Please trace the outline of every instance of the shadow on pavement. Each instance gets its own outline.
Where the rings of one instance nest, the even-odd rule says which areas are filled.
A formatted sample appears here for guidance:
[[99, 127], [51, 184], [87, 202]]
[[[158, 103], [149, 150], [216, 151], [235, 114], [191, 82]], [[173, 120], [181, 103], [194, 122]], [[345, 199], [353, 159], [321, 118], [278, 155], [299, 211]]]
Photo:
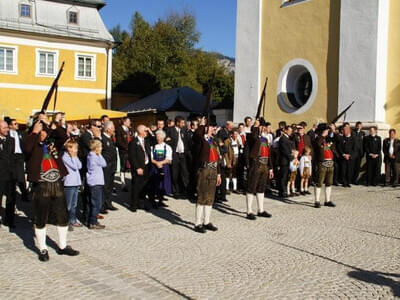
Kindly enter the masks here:
[[400, 278], [400, 274], [392, 273], [383, 273], [381, 272], [364, 270], [360, 268], [347, 264], [325, 256], [318, 254], [296, 247], [272, 240], [269, 240], [272, 242], [282, 246], [288, 248], [308, 254], [331, 262], [345, 267], [353, 269], [346, 274], [351, 278], [357, 279], [357, 280], [378, 285], [390, 287], [394, 297], [400, 297], [400, 282], [387, 277], [393, 277]]

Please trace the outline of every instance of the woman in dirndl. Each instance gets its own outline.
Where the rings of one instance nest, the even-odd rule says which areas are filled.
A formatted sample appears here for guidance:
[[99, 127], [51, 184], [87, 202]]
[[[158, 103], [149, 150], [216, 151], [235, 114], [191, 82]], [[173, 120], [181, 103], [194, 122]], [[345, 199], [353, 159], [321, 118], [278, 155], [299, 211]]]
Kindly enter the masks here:
[[[172, 195], [172, 187], [171, 178], [170, 165], [172, 161], [172, 148], [164, 142], [166, 135], [163, 130], [159, 130], [155, 132], [157, 143], [151, 149], [151, 154], [152, 164], [150, 184], [149, 191], [149, 196], [154, 208], [161, 207], [159, 206], [168, 207], [163, 201], [165, 200], [164, 195]], [[158, 204], [155, 200], [157, 196], [158, 200]]]

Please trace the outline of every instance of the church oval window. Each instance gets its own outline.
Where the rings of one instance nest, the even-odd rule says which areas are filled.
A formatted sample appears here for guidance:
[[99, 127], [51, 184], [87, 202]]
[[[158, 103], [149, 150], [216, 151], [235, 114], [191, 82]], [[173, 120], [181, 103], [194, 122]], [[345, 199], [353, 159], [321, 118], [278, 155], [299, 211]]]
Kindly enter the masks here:
[[311, 107], [317, 95], [318, 81], [316, 72], [313, 66], [307, 61], [303, 59], [296, 59], [291, 61], [282, 69], [278, 82], [278, 103], [281, 109], [288, 113], [299, 114], [303, 113]]

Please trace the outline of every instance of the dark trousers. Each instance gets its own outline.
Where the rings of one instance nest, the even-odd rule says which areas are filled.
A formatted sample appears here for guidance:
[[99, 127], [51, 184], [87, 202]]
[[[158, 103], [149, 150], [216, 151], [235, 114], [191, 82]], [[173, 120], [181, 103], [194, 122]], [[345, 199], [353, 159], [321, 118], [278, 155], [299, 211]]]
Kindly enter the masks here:
[[343, 185], [348, 185], [352, 182], [353, 172], [353, 161], [352, 159], [346, 160], [342, 158], [341, 160], [340, 158], [340, 167], [341, 177]]
[[87, 202], [88, 206], [86, 210], [87, 212], [87, 216], [88, 224], [92, 225], [97, 224], [97, 215], [100, 213], [103, 201], [103, 193], [104, 193], [102, 185], [98, 185], [94, 186], [90, 186], [90, 201]]
[[103, 208], [107, 209], [111, 207], [112, 205], [112, 200], [111, 198], [114, 185], [115, 169], [116, 168], [111, 168], [107, 167], [103, 169], [104, 175], [104, 180], [103, 199]]
[[357, 155], [357, 156], [353, 158], [353, 172], [352, 181], [350, 181], [354, 184], [358, 184], [360, 171], [361, 167], [361, 161], [362, 157], [359, 155]]
[[[334, 171], [333, 180], [333, 184], [336, 185], [340, 182], [338, 181], [342, 182], [338, 179], [340, 179], [340, 165], [339, 160], [338, 158], [334, 158]], [[314, 170], [313, 173], [314, 175]]]
[[131, 169], [132, 177], [131, 197], [131, 201], [130, 205], [131, 209], [145, 208], [145, 202], [147, 191], [147, 186], [149, 178], [149, 168], [147, 165], [142, 176], [138, 175], [135, 169]]
[[289, 177], [289, 166], [287, 165], [282, 165], [280, 166], [279, 175], [279, 190], [280, 194], [282, 194], [287, 192], [287, 185]]
[[394, 159], [387, 159], [385, 165], [385, 183], [388, 184], [393, 184], [395, 185], [399, 183], [398, 181], [399, 177], [400, 167], [400, 163], [396, 163], [396, 160]]
[[14, 215], [15, 207], [15, 198], [11, 197], [11, 192], [12, 182], [10, 181], [0, 181], [0, 207], [1, 209], [2, 197], [6, 195], [6, 206], [4, 218], [5, 218], [5, 222], [11, 225], [14, 223], [14, 219], [15, 213]]
[[369, 157], [367, 159], [367, 181], [368, 185], [377, 185], [379, 181], [379, 179], [381, 172], [381, 159], [378, 155], [378, 157], [374, 159]]
[[226, 185], [226, 173], [227, 168], [223, 168], [222, 172], [221, 173], [221, 183], [216, 189], [216, 197], [215, 195], [216, 200], [225, 200], [226, 198], [226, 192], [227, 194]]
[[172, 166], [172, 171], [173, 193], [176, 194], [183, 194], [187, 192], [187, 188], [189, 181], [189, 174], [187, 169], [187, 165], [186, 158], [185, 154], [179, 154], [175, 152], [173, 155]]

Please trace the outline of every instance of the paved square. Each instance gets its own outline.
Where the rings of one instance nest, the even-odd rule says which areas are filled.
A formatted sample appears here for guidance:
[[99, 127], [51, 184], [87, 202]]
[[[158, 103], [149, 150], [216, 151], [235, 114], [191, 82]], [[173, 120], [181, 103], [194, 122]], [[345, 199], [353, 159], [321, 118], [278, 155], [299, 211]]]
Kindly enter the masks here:
[[[170, 207], [148, 213], [141, 211], [134, 214], [119, 204], [119, 211], [109, 213], [103, 223], [108, 227], [103, 231], [90, 231], [85, 228], [78, 228], [69, 235], [69, 244], [81, 251], [81, 255], [75, 258], [58, 256], [50, 247], [50, 261], [46, 263], [38, 262], [28, 220], [23, 214], [18, 219], [16, 232], [8, 232], [7, 227], [0, 227], [0, 299], [183, 299], [324, 299], [333, 298], [388, 299], [400, 296], [400, 189], [355, 187], [350, 190], [339, 187], [333, 190], [333, 199], [339, 207], [312, 209], [312, 196], [298, 197], [286, 202], [270, 199], [265, 200], [265, 208], [273, 214], [273, 218], [250, 221], [244, 218], [245, 196], [230, 195], [228, 204], [219, 205], [213, 210], [212, 221], [220, 228], [217, 233], [208, 232], [204, 235], [193, 232], [194, 205], [187, 201], [170, 199], [167, 203]], [[49, 237], [57, 242], [56, 229], [50, 226]], [[116, 199], [121, 202], [129, 196], [123, 193]]]

